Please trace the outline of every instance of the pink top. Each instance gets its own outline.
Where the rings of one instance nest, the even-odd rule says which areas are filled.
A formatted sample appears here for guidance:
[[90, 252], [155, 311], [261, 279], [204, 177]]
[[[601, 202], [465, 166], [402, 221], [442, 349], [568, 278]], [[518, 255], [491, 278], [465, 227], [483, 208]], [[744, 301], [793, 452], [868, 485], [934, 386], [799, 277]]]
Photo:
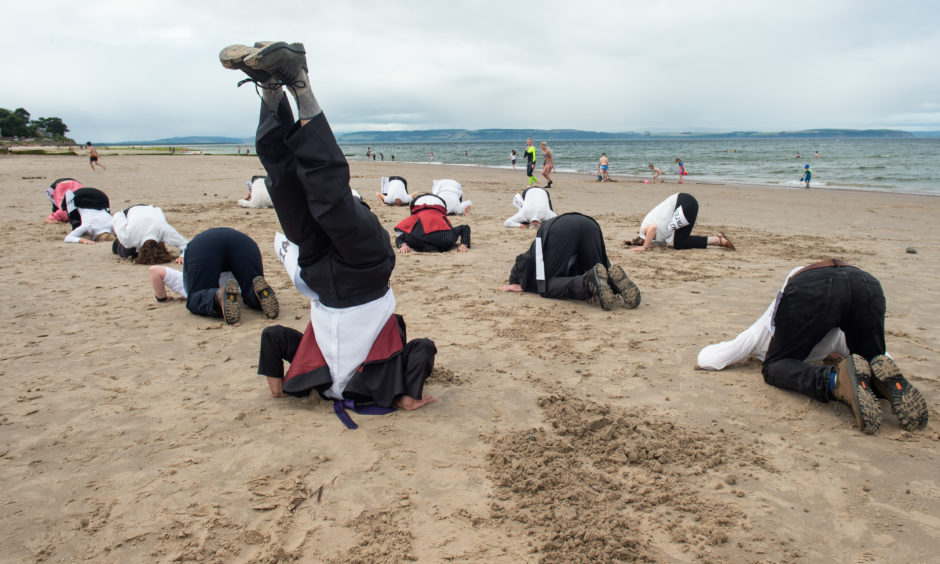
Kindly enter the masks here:
[[74, 180], [67, 180], [61, 182], [56, 185], [54, 190], [47, 189], [47, 194], [57, 210], [53, 212], [46, 218], [51, 221], [62, 222], [68, 222], [68, 216], [67, 210], [61, 208], [62, 202], [67, 192], [73, 192], [78, 189], [82, 188], [82, 184]]

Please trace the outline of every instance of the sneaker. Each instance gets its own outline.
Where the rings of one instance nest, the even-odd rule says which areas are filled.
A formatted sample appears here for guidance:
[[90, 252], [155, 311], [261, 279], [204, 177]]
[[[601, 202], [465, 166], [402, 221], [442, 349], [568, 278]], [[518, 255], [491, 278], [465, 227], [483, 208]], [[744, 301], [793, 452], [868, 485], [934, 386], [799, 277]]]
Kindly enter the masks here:
[[271, 74], [265, 71], [252, 68], [245, 64], [244, 59], [258, 50], [259, 44], [254, 47], [249, 47], [244, 45], [236, 44], [224, 48], [219, 54], [219, 58], [223, 67], [234, 70], [240, 70], [244, 72], [257, 84], [264, 84], [269, 82], [271, 78]]
[[268, 318], [273, 319], [277, 318], [279, 313], [279, 304], [274, 291], [262, 276], [257, 276], [252, 281], [254, 292], [260, 304], [262, 310]]
[[303, 43], [274, 42], [254, 50], [243, 58], [244, 64], [256, 71], [263, 71], [276, 78], [286, 85], [294, 85], [300, 89], [305, 85], [297, 84], [302, 72], [306, 73], [308, 71]]
[[238, 302], [239, 290], [238, 283], [234, 280], [228, 280], [225, 285], [224, 288], [220, 289], [219, 296], [222, 313], [225, 322], [230, 325], [237, 324], [240, 320], [240, 307]]
[[616, 298], [608, 282], [608, 274], [606, 269], [602, 264], [598, 263], [583, 275], [584, 288], [589, 295], [589, 301], [597, 300], [605, 311], [609, 311], [613, 308]]
[[634, 309], [640, 304], [641, 298], [640, 291], [636, 284], [631, 281], [623, 269], [618, 265], [613, 265], [608, 271], [608, 280], [609, 284], [615, 293], [619, 294], [623, 300], [624, 304], [627, 308]]
[[870, 364], [872, 375], [872, 386], [875, 392], [880, 396], [888, 399], [892, 411], [896, 416], [902, 429], [909, 431], [924, 429], [928, 422], [928, 410], [924, 399], [920, 392], [907, 381], [894, 361], [889, 357], [882, 354], [873, 358]]
[[861, 356], [853, 354], [838, 364], [835, 388], [831, 391], [834, 398], [846, 404], [852, 409], [858, 427], [864, 434], [873, 434], [880, 428], [882, 417], [880, 406], [871, 391], [871, 370], [868, 363]]

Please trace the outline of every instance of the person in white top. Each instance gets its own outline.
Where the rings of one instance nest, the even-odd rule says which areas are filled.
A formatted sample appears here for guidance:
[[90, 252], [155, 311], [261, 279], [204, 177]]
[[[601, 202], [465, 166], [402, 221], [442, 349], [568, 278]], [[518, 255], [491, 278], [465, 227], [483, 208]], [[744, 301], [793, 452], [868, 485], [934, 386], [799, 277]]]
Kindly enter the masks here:
[[[89, 187], [85, 187], [66, 193], [64, 198], [66, 211], [73, 230], [63, 239], [67, 243], [78, 243], [92, 245], [97, 241], [108, 241], [113, 239], [112, 230], [112, 218], [110, 213], [108, 197], [102, 191]], [[86, 234], [90, 239], [83, 238]]]
[[[311, 299], [310, 322], [303, 336], [289, 328], [267, 328], [262, 334], [261, 354], [263, 359], [291, 357], [290, 371], [281, 379], [269, 362], [259, 362], [259, 372], [268, 377], [271, 395], [317, 393], [333, 400], [338, 415], [348, 402], [372, 402], [385, 408], [417, 409], [436, 401], [423, 391], [437, 349], [426, 339], [421, 363], [413, 363], [405, 340], [404, 326], [394, 312], [396, 303], [389, 282], [396, 261], [389, 235], [376, 216], [351, 192], [349, 165], [311, 89], [303, 45], [298, 43], [259, 43], [257, 47], [231, 45], [218, 54], [223, 67], [245, 72], [261, 91], [261, 109], [256, 136], [257, 154], [268, 175], [268, 190], [284, 234], [276, 236], [275, 249], [298, 290]], [[298, 107], [297, 121], [283, 88], [286, 84]], [[289, 338], [268, 340], [272, 333], [293, 335]], [[407, 195], [403, 178], [400, 189]]]
[[512, 203], [519, 211], [504, 222], [504, 227], [513, 228], [519, 227], [524, 228], [539, 227], [541, 223], [558, 215], [553, 210], [550, 197], [548, 191], [540, 187], [531, 187], [514, 196]]
[[448, 179], [433, 180], [432, 194], [438, 196], [445, 201], [448, 215], [461, 215], [465, 216], [469, 215], [472, 204], [469, 200], [465, 202], [462, 199], [462, 186], [456, 180]]
[[[137, 258], [138, 264], [156, 264], [169, 261], [166, 245], [176, 246], [181, 253], [175, 261], [182, 265], [188, 240], [177, 232], [167, 221], [161, 208], [150, 205], [135, 205], [115, 214], [112, 221], [113, 233], [117, 238], [111, 250], [123, 258]], [[144, 258], [138, 257], [143, 252]]]
[[632, 250], [641, 252], [646, 250], [655, 242], [665, 244], [672, 244], [675, 249], [705, 248], [709, 245], [717, 245], [734, 251], [736, 246], [722, 233], [708, 237], [691, 235], [696, 219], [699, 207], [697, 200], [688, 193], [677, 193], [670, 196], [658, 205], [645, 216], [641, 224], [639, 237], [632, 242], [635, 246]]
[[266, 184], [266, 176], [253, 176], [250, 181], [246, 181], [249, 190], [246, 198], [238, 200], [238, 205], [242, 207], [251, 208], [269, 208], [273, 205], [269, 196]]
[[[909, 430], [923, 429], [928, 420], [928, 411], [921, 393], [907, 381], [885, 348], [884, 328], [885, 300], [880, 283], [870, 274], [835, 258], [791, 270], [776, 299], [758, 320], [733, 340], [707, 346], [698, 353], [697, 365], [705, 370], [719, 370], [753, 356], [763, 361], [762, 373], [766, 384], [802, 393], [821, 402], [839, 400], [851, 407], [859, 429], [868, 435], [880, 429], [882, 417], [877, 397], [887, 399], [902, 428]], [[826, 359], [836, 361], [841, 359], [837, 368], [812, 363]]]
[[413, 196], [407, 192], [407, 181], [403, 178], [399, 176], [392, 176], [381, 178], [381, 190], [376, 195], [382, 206], [392, 205], [397, 206], [408, 205], [412, 201]]

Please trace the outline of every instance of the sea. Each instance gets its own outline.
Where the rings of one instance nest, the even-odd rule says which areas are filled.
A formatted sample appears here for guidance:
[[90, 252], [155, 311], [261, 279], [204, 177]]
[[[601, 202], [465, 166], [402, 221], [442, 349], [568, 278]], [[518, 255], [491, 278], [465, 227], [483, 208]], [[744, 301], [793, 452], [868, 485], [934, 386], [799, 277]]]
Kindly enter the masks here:
[[[678, 174], [677, 157], [683, 161], [688, 175], [685, 180], [702, 183], [745, 184], [787, 188], [802, 188], [800, 178], [806, 164], [813, 172], [811, 187], [940, 195], [940, 138], [906, 138], [896, 139], [864, 138], [860, 139], [714, 139], [567, 141], [548, 142], [554, 154], [556, 171], [595, 175], [600, 154], [606, 153], [610, 163], [609, 174], [616, 178], [642, 180], [651, 178], [650, 163], [662, 169], [667, 180], [676, 180]], [[511, 169], [510, 152], [515, 149], [518, 155], [516, 170], [524, 176], [524, 139], [519, 142], [339, 143], [349, 161], [365, 161], [367, 151], [377, 154], [376, 160], [443, 165]], [[189, 145], [186, 151], [207, 154], [236, 154], [239, 145]]]

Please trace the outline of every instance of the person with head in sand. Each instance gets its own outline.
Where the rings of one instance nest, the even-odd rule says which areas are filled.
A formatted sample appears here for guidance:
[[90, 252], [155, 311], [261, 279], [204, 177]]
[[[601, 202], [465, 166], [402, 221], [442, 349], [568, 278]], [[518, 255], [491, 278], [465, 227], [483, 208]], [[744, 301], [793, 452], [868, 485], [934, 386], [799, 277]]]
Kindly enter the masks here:
[[504, 227], [515, 228], [525, 228], [538, 227], [543, 222], [558, 215], [553, 211], [550, 195], [547, 190], [539, 187], [526, 188], [521, 194], [516, 194], [513, 199], [513, 204], [519, 211], [504, 222]]
[[[95, 188], [83, 187], [73, 191], [67, 192], [65, 198], [65, 207], [73, 230], [63, 239], [67, 243], [79, 243], [93, 246], [97, 241], [108, 241], [113, 240], [112, 219], [109, 207], [109, 200], [106, 194]], [[86, 234], [90, 239], [83, 238]]]
[[407, 181], [403, 177], [397, 176], [391, 176], [381, 178], [381, 187], [380, 192], [376, 193], [376, 196], [382, 206], [401, 206], [410, 204], [413, 198], [413, 196], [407, 192]]
[[112, 252], [123, 258], [135, 258], [137, 264], [161, 264], [172, 260], [167, 244], [177, 247], [181, 253], [176, 259], [177, 264], [183, 264], [184, 256], [188, 240], [178, 233], [167, 221], [162, 210], [154, 205], [133, 205], [115, 214], [112, 220], [112, 228], [116, 239], [112, 245]]
[[[850, 406], [858, 428], [867, 434], [875, 433], [883, 422], [878, 398], [887, 399], [902, 428], [909, 431], [922, 429], [928, 424], [928, 408], [921, 394], [906, 378], [886, 350], [884, 327], [886, 303], [880, 282], [869, 273], [835, 258], [791, 270], [777, 298], [754, 324], [731, 341], [709, 345], [699, 352], [697, 365], [705, 370], [720, 370], [753, 355], [764, 362], [762, 372], [765, 383], [804, 394], [821, 402], [837, 400]], [[829, 358], [842, 361], [834, 368], [813, 363]]]
[[[368, 207], [351, 193], [349, 166], [311, 89], [303, 44], [264, 43], [249, 47], [235, 44], [222, 50], [219, 56], [223, 67], [244, 71], [261, 90], [261, 107], [255, 147], [269, 178], [269, 194], [286, 237], [276, 247], [296, 287], [311, 300], [310, 322], [303, 336], [288, 328], [268, 328], [262, 335], [261, 356], [293, 359], [288, 375], [280, 382], [277, 372], [268, 362], [259, 363], [259, 373], [276, 380], [270, 383], [272, 395], [307, 393], [313, 389], [336, 402], [337, 414], [347, 401], [370, 401], [382, 406], [414, 410], [436, 401], [422, 389], [430, 373], [436, 348], [428, 339], [417, 347], [407, 347], [402, 322], [394, 315], [395, 297], [388, 283], [396, 260], [388, 234]], [[297, 103], [299, 119], [296, 123], [284, 89], [285, 85]]]
[[99, 155], [97, 150], [89, 140], [86, 144], [86, 150], [89, 155], [89, 162], [92, 169], [94, 171], [96, 170], [96, 166], [106, 170], [106, 167], [100, 163], [99, 159]]
[[50, 224], [63, 223], [69, 221], [69, 217], [65, 205], [65, 198], [66, 194], [82, 188], [82, 184], [77, 180], [70, 178], [58, 178], [45, 190], [46, 194], [52, 205], [52, 212], [44, 219], [43, 223]]
[[437, 179], [432, 181], [432, 194], [441, 198], [446, 204], [448, 215], [458, 215], [469, 216], [472, 205], [472, 201], [462, 201], [463, 192], [461, 184], [455, 180], [451, 179]]
[[[268, 318], [273, 319], [279, 315], [279, 305], [273, 290], [264, 278], [261, 253], [256, 243], [247, 235], [233, 229], [224, 227], [209, 229], [195, 236], [187, 245], [182, 272], [162, 267], [151, 268], [150, 272], [156, 300], [161, 302], [166, 300], [165, 286], [169, 287], [186, 298], [186, 307], [193, 314], [211, 317], [222, 317], [228, 325], [238, 323], [241, 317], [241, 309], [237, 299], [240, 293], [246, 306], [263, 311]], [[219, 280], [226, 280], [222, 286]]]
[[567, 213], [548, 220], [541, 225], [534, 241], [527, 252], [518, 256], [511, 270], [508, 284], [500, 287], [501, 291], [524, 292], [536, 292], [547, 298], [598, 302], [604, 310], [612, 310], [620, 296], [625, 306], [631, 309], [638, 307], [641, 298], [639, 288], [628, 278], [621, 266], [612, 266], [608, 258], [601, 229], [593, 218], [577, 213]]
[[710, 245], [717, 245], [734, 251], [736, 246], [722, 233], [708, 237], [691, 235], [696, 219], [699, 207], [697, 200], [688, 193], [677, 193], [670, 196], [647, 214], [642, 221], [639, 236], [631, 243], [636, 246], [631, 250], [641, 252], [646, 250], [655, 242], [672, 245], [676, 250], [699, 248], [703, 249]]
[[396, 244], [399, 253], [403, 254], [414, 250], [420, 252], [446, 252], [456, 248], [460, 253], [468, 252], [470, 245], [470, 227], [466, 225], [453, 226], [447, 216], [447, 207], [444, 199], [432, 194], [423, 194], [415, 197], [411, 205], [411, 214], [396, 225], [395, 230], [398, 234], [396, 238]]

